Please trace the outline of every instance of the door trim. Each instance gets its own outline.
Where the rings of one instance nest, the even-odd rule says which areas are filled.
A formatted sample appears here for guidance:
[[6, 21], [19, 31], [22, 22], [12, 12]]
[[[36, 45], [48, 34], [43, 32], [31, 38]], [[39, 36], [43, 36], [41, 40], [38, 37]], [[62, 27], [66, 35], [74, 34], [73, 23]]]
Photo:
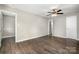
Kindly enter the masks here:
[[15, 42], [17, 39], [17, 13], [9, 11], [4, 10], [0, 10], [1, 13], [7, 15], [16, 17], [15, 18]]

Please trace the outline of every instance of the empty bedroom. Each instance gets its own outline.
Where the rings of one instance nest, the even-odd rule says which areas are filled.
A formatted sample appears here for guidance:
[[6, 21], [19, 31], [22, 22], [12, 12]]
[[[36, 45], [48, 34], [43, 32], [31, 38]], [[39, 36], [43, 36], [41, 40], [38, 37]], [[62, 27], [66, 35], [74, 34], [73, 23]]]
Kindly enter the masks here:
[[79, 52], [79, 4], [0, 4], [0, 54], [78, 54]]

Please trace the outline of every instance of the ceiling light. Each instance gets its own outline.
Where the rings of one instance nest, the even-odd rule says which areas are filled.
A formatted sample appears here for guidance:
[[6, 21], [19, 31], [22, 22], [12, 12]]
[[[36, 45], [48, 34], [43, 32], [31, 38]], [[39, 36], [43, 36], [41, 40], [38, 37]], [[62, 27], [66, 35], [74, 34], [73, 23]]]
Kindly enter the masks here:
[[52, 14], [52, 16], [57, 16], [57, 14]]

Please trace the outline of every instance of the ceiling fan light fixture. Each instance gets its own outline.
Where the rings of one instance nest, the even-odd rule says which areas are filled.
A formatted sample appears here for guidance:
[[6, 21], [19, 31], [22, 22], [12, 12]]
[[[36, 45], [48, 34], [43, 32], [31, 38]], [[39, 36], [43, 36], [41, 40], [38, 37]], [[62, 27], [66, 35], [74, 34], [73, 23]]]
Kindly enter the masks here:
[[57, 16], [57, 14], [52, 14], [52, 16]]
[[48, 16], [51, 16], [49, 15], [53, 16], [57, 16], [63, 14], [63, 13], [61, 9], [52, 9], [52, 10], [47, 13], [49, 13]]

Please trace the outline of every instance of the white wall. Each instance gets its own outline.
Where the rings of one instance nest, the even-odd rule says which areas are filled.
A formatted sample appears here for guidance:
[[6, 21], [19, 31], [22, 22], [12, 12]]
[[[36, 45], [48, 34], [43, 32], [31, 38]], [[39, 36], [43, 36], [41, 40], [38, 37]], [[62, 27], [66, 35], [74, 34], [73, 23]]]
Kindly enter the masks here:
[[18, 30], [17, 33], [18, 36], [17, 37], [18, 41], [23, 40], [31, 39], [34, 38], [44, 36], [48, 34], [48, 25], [47, 27], [48, 23], [47, 20], [41, 17], [34, 15], [32, 15], [28, 13], [23, 14], [23, 12], [20, 16], [20, 14], [17, 16], [21, 17], [17, 19], [20, 19], [16, 22], [18, 22], [17, 25], [18, 26], [17, 29]]
[[17, 37], [16, 42], [22, 41], [30, 39], [39, 37], [43, 36], [48, 35], [48, 20], [45, 18], [38, 15], [35, 15], [24, 11], [13, 8], [8, 7], [4, 6], [2, 6], [4, 7], [0, 6], [0, 10], [7, 10], [8, 11], [17, 13], [17, 26], [16, 24], [17, 32]]
[[63, 16], [58, 17], [60, 16], [56, 17], [53, 17], [54, 23], [54, 30], [51, 31], [53, 31], [53, 35], [56, 36], [61, 37], [65, 37], [66, 33], [65, 35], [66, 31], [66, 18], [67, 17]]

